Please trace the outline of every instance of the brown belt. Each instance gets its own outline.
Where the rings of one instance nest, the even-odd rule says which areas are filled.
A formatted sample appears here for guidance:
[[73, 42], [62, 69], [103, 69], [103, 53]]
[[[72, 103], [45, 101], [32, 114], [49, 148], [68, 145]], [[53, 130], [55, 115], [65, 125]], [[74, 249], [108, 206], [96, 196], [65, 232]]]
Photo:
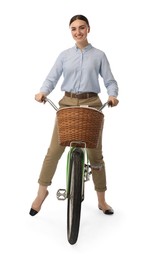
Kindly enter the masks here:
[[69, 92], [65, 92], [65, 96], [73, 98], [81, 99], [85, 99], [97, 96], [99, 94], [91, 92], [80, 93], [78, 94]]

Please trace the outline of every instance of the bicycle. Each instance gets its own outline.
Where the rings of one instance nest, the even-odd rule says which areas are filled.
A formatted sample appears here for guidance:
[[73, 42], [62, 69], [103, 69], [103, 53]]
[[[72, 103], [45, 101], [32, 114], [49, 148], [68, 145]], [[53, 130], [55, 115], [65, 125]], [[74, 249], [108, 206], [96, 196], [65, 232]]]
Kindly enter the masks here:
[[[85, 182], [90, 180], [91, 171], [91, 167], [88, 156], [87, 152], [87, 148], [96, 148], [99, 135], [99, 131], [103, 120], [104, 114], [100, 111], [109, 103], [107, 102], [103, 104], [99, 110], [93, 108], [80, 106], [76, 107], [67, 107], [58, 109], [54, 103], [49, 99], [45, 97], [45, 102], [49, 102], [53, 108], [57, 111], [58, 128], [59, 136], [59, 143], [65, 146], [69, 146], [70, 148], [67, 155], [66, 170], [66, 189], [59, 189], [56, 194], [58, 200], [68, 200], [67, 207], [67, 236], [68, 242], [72, 245], [76, 243], [78, 238], [79, 232], [81, 212], [81, 204], [84, 200], [85, 192]], [[91, 121], [93, 119], [97, 125], [97, 129], [94, 133], [94, 127], [96, 127]], [[80, 129], [79, 124], [81, 123], [82, 125], [81, 129], [82, 133], [80, 133]], [[74, 126], [73, 123], [74, 121], [76, 121]]]

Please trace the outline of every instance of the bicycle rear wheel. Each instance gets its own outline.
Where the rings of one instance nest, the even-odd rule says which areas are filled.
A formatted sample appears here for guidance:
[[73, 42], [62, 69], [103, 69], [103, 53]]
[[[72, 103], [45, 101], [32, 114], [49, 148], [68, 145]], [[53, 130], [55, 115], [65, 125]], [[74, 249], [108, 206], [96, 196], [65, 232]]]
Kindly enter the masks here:
[[81, 211], [82, 194], [83, 182], [83, 164], [84, 154], [82, 150], [83, 149], [77, 148], [72, 152], [70, 161], [69, 178], [69, 194], [68, 198], [67, 217], [67, 232], [68, 240], [71, 245], [75, 244], [77, 240], [79, 232], [80, 221]]

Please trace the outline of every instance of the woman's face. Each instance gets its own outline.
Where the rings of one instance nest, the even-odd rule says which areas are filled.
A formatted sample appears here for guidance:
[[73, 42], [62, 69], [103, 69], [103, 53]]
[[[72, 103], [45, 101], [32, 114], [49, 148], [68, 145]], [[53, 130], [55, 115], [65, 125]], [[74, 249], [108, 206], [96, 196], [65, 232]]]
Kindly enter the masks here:
[[70, 27], [72, 36], [74, 40], [78, 43], [81, 43], [87, 40], [87, 34], [89, 33], [90, 29], [85, 21], [81, 20], [75, 20], [75, 21], [71, 23]]

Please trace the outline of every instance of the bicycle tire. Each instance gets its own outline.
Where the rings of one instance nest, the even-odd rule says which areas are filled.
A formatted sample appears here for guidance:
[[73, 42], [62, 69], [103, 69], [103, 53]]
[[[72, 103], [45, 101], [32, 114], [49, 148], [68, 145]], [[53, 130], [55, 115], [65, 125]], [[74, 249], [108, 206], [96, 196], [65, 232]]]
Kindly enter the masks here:
[[77, 242], [79, 231], [81, 212], [82, 193], [83, 183], [82, 185], [83, 173], [83, 161], [84, 155], [82, 149], [78, 148], [75, 148], [71, 155], [69, 174], [70, 172], [69, 179], [69, 194], [68, 198], [67, 217], [67, 230], [68, 242], [73, 245]]

